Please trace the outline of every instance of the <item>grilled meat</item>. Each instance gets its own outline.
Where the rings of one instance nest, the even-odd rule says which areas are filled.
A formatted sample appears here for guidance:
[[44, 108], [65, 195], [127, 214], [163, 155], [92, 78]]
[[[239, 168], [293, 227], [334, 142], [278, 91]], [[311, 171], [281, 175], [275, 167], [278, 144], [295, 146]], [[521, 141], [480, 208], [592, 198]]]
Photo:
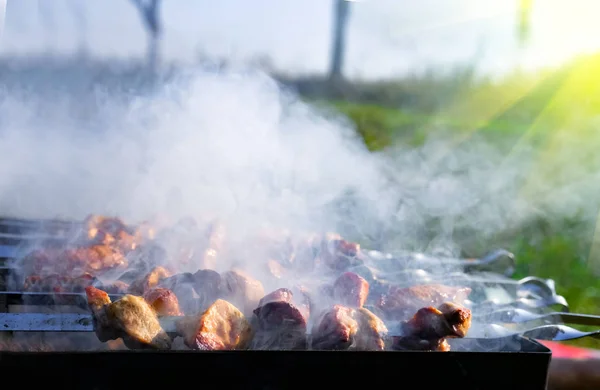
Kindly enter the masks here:
[[401, 330], [402, 336], [393, 337], [393, 349], [405, 349], [446, 350], [446, 344], [441, 341], [447, 338], [461, 338], [466, 336], [471, 324], [471, 313], [469, 309], [463, 307], [453, 303], [444, 303], [437, 308], [431, 307], [420, 308], [411, 319], [401, 324]]
[[193, 281], [195, 290], [198, 297], [198, 306], [203, 310], [207, 308], [219, 298], [225, 290], [224, 280], [218, 272], [211, 270], [198, 270], [193, 276]]
[[48, 293], [77, 292], [83, 292], [85, 288], [97, 282], [97, 279], [89, 273], [85, 273], [77, 277], [62, 276], [55, 274], [45, 276], [33, 275], [26, 278], [23, 285], [24, 292], [44, 292]]
[[105, 245], [93, 245], [86, 247], [80, 247], [65, 249], [49, 249], [35, 250], [22, 258], [22, 265], [25, 272], [30, 275], [34, 274], [45, 276], [51, 274], [59, 274], [63, 276], [78, 276], [85, 272], [97, 276], [116, 268], [125, 268], [128, 264], [127, 260], [120, 251], [112, 247]]
[[356, 243], [350, 242], [343, 239], [340, 235], [330, 233], [326, 235], [325, 239], [322, 242], [320, 254], [320, 259], [329, 267], [334, 270], [341, 271], [353, 266], [362, 264], [362, 261], [359, 256], [360, 250], [360, 245]]
[[370, 311], [364, 308], [359, 308], [356, 312], [355, 317], [358, 323], [358, 331], [355, 336], [355, 347], [357, 350], [376, 351], [380, 351], [385, 349], [385, 342], [384, 338], [389, 331], [383, 321]]
[[386, 319], [391, 320], [406, 320], [415, 311], [422, 307], [432, 306], [436, 307], [445, 302], [454, 302], [461, 305], [468, 297], [472, 290], [467, 287], [454, 287], [448, 286], [431, 284], [433, 285], [421, 285], [404, 288], [400, 288], [395, 286], [390, 287], [386, 294], [382, 295], [376, 305], [379, 310], [383, 313]]
[[106, 293], [91, 286], [86, 288], [88, 302], [94, 321], [96, 333], [101, 341], [112, 340], [120, 337], [128, 348], [133, 349], [170, 349], [172, 341], [160, 325], [156, 311], [140, 296], [126, 295], [113, 303]]
[[126, 253], [134, 249], [139, 242], [134, 230], [128, 227], [121, 219], [113, 217], [109, 217], [98, 215], [89, 215], [84, 222], [86, 229], [87, 239], [96, 244], [109, 246], [113, 246]]
[[255, 334], [252, 343], [252, 349], [283, 349], [288, 350], [301, 349], [305, 349], [307, 345], [307, 340], [306, 336], [308, 313], [307, 307], [301, 304], [297, 306], [293, 303], [294, 297], [292, 291], [288, 289], [281, 288], [265, 296], [259, 303], [258, 307], [254, 311]]
[[171, 272], [165, 268], [160, 266], [155, 267], [143, 277], [135, 281], [130, 285], [129, 290], [129, 294], [142, 295], [147, 291], [155, 287], [164, 279], [173, 275]]
[[355, 309], [340, 305], [336, 305], [324, 313], [313, 329], [312, 334], [313, 338], [312, 345], [313, 349], [328, 350], [344, 350], [348, 349], [357, 350], [381, 350], [385, 349], [385, 345], [384, 338], [388, 331], [383, 321], [368, 310], [363, 308]]
[[89, 308], [92, 314], [93, 323], [95, 332], [98, 338], [102, 343], [112, 339], [118, 338], [114, 333], [108, 318], [105, 308], [111, 304], [111, 300], [107, 293], [99, 289], [90, 286], [85, 289]]
[[325, 313], [320, 320], [312, 330], [312, 345], [313, 349], [328, 350], [341, 350], [348, 349], [354, 344], [354, 337], [358, 330], [358, 323], [355, 318], [355, 310], [350, 308], [339, 305], [336, 305]]
[[182, 313], [195, 314], [199, 312], [198, 297], [195, 290], [195, 282], [194, 275], [190, 273], [181, 273], [162, 279], [158, 285], [158, 286], [172, 291], [179, 299], [179, 303]]
[[265, 294], [263, 286], [261, 282], [253, 278], [240, 270], [232, 270], [222, 274], [223, 286], [222, 297], [240, 308], [245, 315], [251, 316], [255, 308], [257, 307], [260, 300]]
[[149, 290], [144, 294], [144, 298], [156, 312], [158, 316], [178, 316], [182, 315], [179, 305], [178, 299], [175, 293], [169, 289], [161, 288], [155, 288], [150, 290]]
[[361, 308], [365, 303], [369, 293], [369, 284], [364, 278], [352, 272], [345, 272], [333, 283], [333, 297], [336, 303], [355, 308]]
[[248, 345], [252, 337], [252, 329], [250, 324], [244, 316], [242, 312], [229, 302], [219, 299], [212, 304], [205, 312], [198, 316], [185, 317], [177, 323], [178, 333], [184, 338], [184, 342], [186, 346], [192, 349], [203, 350], [226, 350], [245, 349]]

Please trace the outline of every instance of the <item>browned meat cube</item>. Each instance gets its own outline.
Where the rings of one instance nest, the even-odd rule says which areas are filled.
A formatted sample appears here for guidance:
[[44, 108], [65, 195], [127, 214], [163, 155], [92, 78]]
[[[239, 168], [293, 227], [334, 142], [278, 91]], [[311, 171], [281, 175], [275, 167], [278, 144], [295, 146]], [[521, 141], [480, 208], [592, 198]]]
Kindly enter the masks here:
[[277, 280], [281, 279], [284, 274], [285, 274], [286, 270], [280, 263], [275, 260], [271, 260], [273, 259], [267, 261], [266, 266], [266, 274]]
[[442, 312], [452, 331], [452, 333], [447, 337], [455, 337], [462, 338], [466, 336], [471, 325], [472, 315], [471, 310], [451, 302], [446, 302], [438, 307], [438, 311]]
[[454, 333], [442, 312], [433, 307], [426, 307], [418, 310], [413, 317], [402, 325], [403, 333], [406, 335], [428, 340], [444, 338]]
[[144, 294], [144, 298], [156, 312], [158, 316], [178, 316], [182, 315], [179, 305], [178, 299], [175, 293], [169, 289], [161, 288], [155, 288], [150, 290], [149, 290]]
[[333, 286], [333, 293], [335, 302], [350, 307], [359, 308], [364, 306], [369, 293], [369, 284], [364, 278], [352, 272], [345, 272], [336, 280]]
[[155, 287], [164, 279], [173, 275], [171, 272], [165, 268], [161, 266], [155, 267], [142, 278], [135, 281], [130, 285], [129, 294], [142, 295], [147, 291]]
[[361, 308], [356, 311], [355, 317], [358, 323], [358, 331], [355, 336], [355, 344], [354, 348], [358, 350], [369, 351], [381, 351], [385, 349], [385, 339], [384, 339], [388, 332], [388, 330], [383, 321], [370, 311], [364, 308]]
[[255, 308], [257, 307], [260, 300], [265, 294], [263, 286], [261, 282], [253, 278], [240, 270], [232, 270], [222, 274], [223, 286], [222, 297], [239, 307], [245, 315], [251, 316]]
[[419, 309], [410, 320], [402, 324], [402, 336], [395, 337], [392, 348], [403, 349], [418, 348], [424, 350], [445, 350], [450, 349], [442, 341], [448, 338], [456, 337], [463, 338], [467, 333], [471, 324], [471, 313], [469, 309], [460, 306], [452, 303], [443, 303], [439, 308], [429, 307]]
[[[202, 309], [199, 307], [198, 296], [194, 287], [195, 285], [195, 279], [193, 274], [189, 273], [180, 273], [164, 279], [159, 283], [159, 287], [171, 290], [179, 300], [179, 307], [182, 313], [195, 314], [197, 313]], [[204, 309], [209, 306], [207, 304]]]
[[198, 316], [186, 317], [177, 323], [178, 331], [184, 339], [185, 345], [192, 349], [203, 350], [226, 350], [245, 349], [249, 343], [252, 337], [252, 328], [240, 310], [230, 303], [224, 300], [219, 299], [212, 304], [204, 313]]
[[96, 332], [100, 340], [122, 338], [125, 345], [131, 349], [171, 349], [171, 340], [161, 326], [154, 310], [143, 298], [131, 295], [127, 295], [112, 303], [106, 293], [89, 285], [86, 289], [86, 294], [88, 298], [88, 304], [92, 312], [93, 320], [96, 326]]
[[111, 303], [111, 300], [107, 293], [89, 285], [86, 289], [86, 293], [88, 305], [92, 314], [92, 320], [95, 332], [99, 340], [102, 342], [118, 338], [115, 330], [111, 328], [109, 321], [106, 314], [105, 307]]
[[206, 309], [220, 297], [224, 290], [224, 283], [222, 277], [218, 272], [211, 270], [198, 270], [193, 276], [193, 285], [198, 298], [198, 307], [202, 310]]
[[306, 332], [307, 318], [305, 313], [297, 306], [293, 302], [293, 294], [291, 290], [281, 288], [267, 295], [259, 302], [259, 306], [254, 311], [255, 327], [256, 333], [253, 339], [252, 346], [253, 349], [283, 349], [287, 350], [298, 349], [305, 349], [307, 345]]
[[467, 299], [471, 292], [471, 289], [467, 287], [454, 287], [442, 285], [419, 285], [406, 288], [401, 288], [394, 286], [390, 287], [387, 293], [380, 298], [377, 304], [377, 308], [385, 315], [386, 319], [393, 320], [405, 320], [411, 316], [415, 311], [422, 307], [432, 306], [436, 307], [445, 302], [453, 302], [461, 304]]
[[312, 345], [313, 349], [324, 350], [344, 350], [350, 348], [354, 342], [354, 338], [358, 330], [358, 323], [355, 318], [355, 310], [339, 305], [335, 305], [332, 309], [328, 310], [316, 324], [312, 332]]
[[328, 235], [323, 242], [320, 253], [321, 260], [330, 268], [339, 271], [344, 270], [354, 265], [358, 265], [362, 263], [362, 261], [358, 255], [360, 251], [360, 244], [354, 243], [344, 240], [338, 235]]

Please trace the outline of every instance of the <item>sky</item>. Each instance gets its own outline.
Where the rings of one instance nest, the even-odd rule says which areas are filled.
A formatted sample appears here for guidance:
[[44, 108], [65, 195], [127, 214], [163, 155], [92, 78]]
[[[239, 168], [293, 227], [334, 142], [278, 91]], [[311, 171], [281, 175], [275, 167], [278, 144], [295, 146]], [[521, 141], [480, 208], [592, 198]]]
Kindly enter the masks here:
[[[481, 71], [487, 73], [503, 73], [517, 66], [529, 69], [557, 65], [575, 55], [600, 49], [600, 23], [596, 23], [600, 10], [600, 0], [534, 0], [532, 18], [532, 34], [529, 46], [523, 49], [518, 46], [516, 36], [517, 0], [364, 0], [353, 3], [348, 36], [348, 48], [345, 72], [350, 77], [383, 78], [410, 72], [418, 72], [434, 67], [445, 69], [475, 61]], [[322, 72], [327, 70], [332, 22], [332, 0], [163, 0], [162, 11], [164, 34], [162, 45], [163, 55], [167, 60], [192, 61], [201, 54], [240, 60], [267, 55], [276, 68], [292, 72]], [[140, 18], [130, 0], [0, 0], [0, 6], [6, 1], [4, 31], [0, 33], [0, 55], [6, 56], [51, 51], [67, 52], [75, 50], [84, 41], [94, 55], [126, 58], [144, 56], [146, 37]]]

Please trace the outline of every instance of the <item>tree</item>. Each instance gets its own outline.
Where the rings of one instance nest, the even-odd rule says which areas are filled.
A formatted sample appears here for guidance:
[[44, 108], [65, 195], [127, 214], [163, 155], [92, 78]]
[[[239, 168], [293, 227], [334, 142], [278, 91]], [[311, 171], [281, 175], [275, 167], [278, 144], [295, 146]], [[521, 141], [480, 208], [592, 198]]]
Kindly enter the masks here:
[[348, 21], [350, 9], [350, 2], [347, 0], [334, 0], [334, 22], [333, 39], [331, 53], [330, 78], [333, 79], [338, 79], [342, 77], [342, 73], [345, 53], [346, 49], [346, 38]]
[[530, 37], [531, 21], [531, 12], [532, 8], [533, 0], [519, 0], [518, 13], [517, 33], [518, 39], [520, 45], [525, 45], [528, 41]]
[[6, 11], [7, 0], [0, 0], [0, 43], [3, 34], [4, 26]]
[[76, 28], [79, 33], [79, 49], [81, 53], [87, 53], [87, 25], [88, 27], [87, 19], [86, 4], [86, 0], [70, 0], [68, 4], [73, 15], [74, 20]]
[[160, 0], [131, 0], [138, 10], [149, 36], [148, 49], [148, 56], [149, 64], [153, 67], [156, 63], [158, 59], [158, 49], [160, 37], [162, 32], [162, 28], [160, 20]]

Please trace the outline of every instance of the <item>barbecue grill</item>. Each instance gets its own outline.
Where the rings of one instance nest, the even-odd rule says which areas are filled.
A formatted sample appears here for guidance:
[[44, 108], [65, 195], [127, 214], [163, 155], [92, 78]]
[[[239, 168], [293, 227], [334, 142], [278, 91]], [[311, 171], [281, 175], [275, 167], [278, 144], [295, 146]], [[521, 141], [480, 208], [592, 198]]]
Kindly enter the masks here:
[[[558, 322], [600, 326], [599, 317], [568, 313], [568, 304], [564, 298], [556, 294], [553, 281], [532, 277], [517, 281], [510, 278], [514, 269], [514, 255], [500, 249], [475, 260], [445, 259], [432, 259], [420, 254], [408, 253], [383, 254], [375, 251], [366, 252], [372, 259], [389, 263], [395, 279], [411, 284], [440, 281], [471, 286], [474, 290], [470, 303], [474, 313], [474, 320], [491, 326], [474, 326], [468, 338], [450, 340], [451, 352], [396, 351], [376, 352], [326, 351], [121, 351], [98, 348], [82, 351], [61, 350], [41, 351], [0, 351], [0, 368], [4, 373], [26, 379], [25, 383], [31, 387], [57, 382], [62, 388], [110, 388], [130, 386], [173, 386], [186, 381], [199, 380], [228, 388], [275, 389], [333, 385], [339, 388], [365, 386], [396, 386], [396, 381], [404, 382], [417, 380], [427, 387], [457, 385], [464, 389], [524, 388], [529, 389], [545, 389], [552, 351], [534, 339], [557, 340], [597, 335], [577, 332], [572, 328], [556, 326]], [[83, 224], [75, 221], [47, 221], [0, 218], [0, 332], [4, 340], [16, 339], [23, 333], [53, 337], [60, 335], [94, 336], [91, 316], [85, 311], [85, 294], [26, 293], [18, 289], [21, 277], [14, 261], [33, 247], [63, 245], [73, 239]], [[385, 281], [385, 272], [379, 274], [365, 267], [357, 270], [377, 284]], [[491, 324], [495, 321], [512, 324], [512, 329]], [[436, 271], [440, 263], [446, 265], [443, 275]], [[396, 273], [404, 273], [404, 279]]]

